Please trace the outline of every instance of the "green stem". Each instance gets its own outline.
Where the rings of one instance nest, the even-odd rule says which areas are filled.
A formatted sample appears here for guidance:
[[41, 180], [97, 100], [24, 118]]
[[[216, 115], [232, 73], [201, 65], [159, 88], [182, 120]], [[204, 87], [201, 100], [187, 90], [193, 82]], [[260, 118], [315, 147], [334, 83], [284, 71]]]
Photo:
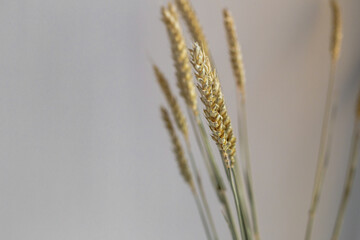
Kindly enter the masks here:
[[245, 187], [246, 185], [247, 194], [250, 206], [252, 224], [254, 232], [254, 236], [255, 240], [260, 240], [260, 237], [258, 227], [257, 215], [253, 191], [252, 176], [250, 157], [249, 143], [248, 138], [247, 116], [246, 103], [246, 98], [245, 93], [243, 93], [238, 89], [237, 95], [238, 101], [238, 120], [239, 142], [241, 150], [242, 158], [245, 163], [244, 165]]
[[330, 118], [332, 115], [332, 100], [335, 78], [335, 73], [336, 61], [332, 60], [330, 71], [329, 84], [327, 90], [325, 109], [322, 125], [320, 145], [318, 154], [318, 158], [317, 167], [314, 184], [312, 196], [311, 206], [310, 206], [308, 219], [306, 231], [305, 240], [310, 240], [315, 216], [320, 196], [325, 175], [327, 169], [327, 165], [329, 156], [329, 149], [328, 147], [330, 143], [329, 136], [329, 129], [331, 132], [331, 128], [328, 128], [332, 121], [333, 123], [334, 117]]
[[192, 188], [192, 192], [198, 209], [205, 231], [206, 235], [208, 240], [212, 240], [212, 239], [208, 225], [206, 219], [204, 212], [202, 208], [200, 200], [196, 191], [195, 188]]
[[346, 208], [355, 176], [357, 163], [358, 161], [359, 140], [360, 130], [360, 119], [357, 119], [355, 123], [354, 131], [352, 140], [352, 144], [350, 157], [345, 184], [341, 201], [338, 211], [336, 220], [331, 240], [338, 240], [343, 221]]
[[196, 165], [195, 159], [191, 150], [191, 147], [189, 139], [185, 137], [185, 140], [188, 152], [190, 157], [190, 161], [196, 180], [200, 195], [201, 201], [204, 207], [205, 211], [206, 214], [210, 224], [211, 230], [215, 240], [217, 240], [219, 239], [217, 234], [216, 229], [212, 216], [208, 202], [205, 194], [200, 175], [198, 169]]
[[228, 221], [228, 225], [233, 238], [233, 240], [239, 240], [238, 236], [231, 209], [226, 193], [225, 185], [216, 163], [209, 142], [204, 126], [199, 116], [194, 116], [193, 112], [188, 109], [188, 113], [195, 135], [196, 140], [199, 147], [209, 174], [210, 175], [210, 179], [215, 191], [222, 206], [225, 210], [226, 218]]

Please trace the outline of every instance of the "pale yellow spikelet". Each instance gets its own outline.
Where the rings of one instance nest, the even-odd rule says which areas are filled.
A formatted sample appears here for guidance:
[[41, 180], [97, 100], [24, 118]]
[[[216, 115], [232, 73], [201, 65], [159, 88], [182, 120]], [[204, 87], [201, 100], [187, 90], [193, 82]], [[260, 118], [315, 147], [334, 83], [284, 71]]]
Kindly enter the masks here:
[[156, 65], [152, 65], [158, 82], [165, 96], [172, 113], [176, 122], [177, 126], [185, 137], [186, 138], [188, 138], [188, 131], [186, 119], [183, 113], [182, 112], [180, 107], [175, 97], [172, 93], [170, 87], [166, 78], [165, 77]]
[[209, 125], [212, 135], [213, 140], [215, 141], [219, 149], [223, 154], [227, 154], [231, 160], [231, 162], [225, 162], [225, 164], [228, 168], [233, 167], [236, 151], [236, 139], [234, 136], [230, 119], [228, 115], [219, 80], [216, 73], [215, 69], [212, 68], [210, 61], [208, 57], [198, 43], [195, 43], [193, 49], [190, 50], [191, 54], [191, 62], [193, 66], [196, 77], [198, 81], [197, 87], [201, 96], [201, 100], [205, 106], [204, 113]]
[[161, 107], [161, 110], [162, 118], [170, 136], [172, 142], [174, 154], [175, 154], [176, 158], [180, 171], [180, 172], [184, 179], [186, 183], [188, 183], [192, 190], [194, 189], [194, 185], [193, 180], [188, 164], [187, 160], [180, 142], [177, 136], [174, 128], [170, 119], [170, 117], [167, 111], [164, 107]]
[[210, 57], [209, 48], [206, 39], [199, 21], [196, 15], [195, 11], [188, 0], [175, 0], [176, 3], [181, 13], [192, 36], [194, 40], [202, 45], [208, 57], [209, 55]]
[[195, 115], [198, 115], [197, 104], [196, 93], [192, 75], [191, 70], [191, 66], [189, 62], [188, 53], [180, 24], [178, 18], [176, 14], [175, 6], [170, 3], [168, 8], [162, 7], [162, 19], [166, 26], [169, 36], [171, 45], [172, 55], [174, 63], [176, 70], [177, 84], [180, 90], [180, 94], [185, 100], [187, 104], [192, 110]]
[[233, 18], [230, 13], [227, 9], [224, 9], [223, 13], [226, 32], [228, 42], [229, 52], [230, 57], [233, 71], [236, 80], [237, 86], [240, 90], [243, 95], [245, 91], [245, 78], [243, 62], [242, 57], [241, 49], [236, 32], [236, 29]]
[[332, 57], [332, 58], [335, 62], [339, 57], [341, 49], [342, 40], [343, 36], [342, 31], [342, 22], [341, 11], [338, 3], [337, 0], [330, 0], [330, 4], [332, 12], [332, 32], [330, 49]]

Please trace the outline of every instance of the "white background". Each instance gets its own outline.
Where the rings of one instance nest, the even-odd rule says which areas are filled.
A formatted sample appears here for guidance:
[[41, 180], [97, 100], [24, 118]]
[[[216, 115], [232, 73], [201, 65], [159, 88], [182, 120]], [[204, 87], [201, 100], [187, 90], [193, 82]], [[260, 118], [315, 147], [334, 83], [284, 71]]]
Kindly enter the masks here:
[[[167, 2], [160, 0], [86, 0], [56, 0], [2, 1], [0, 6], [0, 240], [25, 240], [166, 239], [206, 239], [190, 192], [179, 175], [170, 147], [169, 139], [160, 119], [159, 105], [164, 103], [164, 99], [154, 79], [150, 61], [156, 62], [170, 80], [175, 92], [174, 68], [172, 64], [166, 32], [160, 20], [160, 6]], [[327, 0], [256, 0], [195, 0], [194, 4], [208, 39], [218, 70], [231, 117], [235, 120], [236, 115], [234, 82], [228, 57], [221, 12], [222, 7], [229, 7], [235, 18], [243, 52], [247, 78], [249, 131], [256, 202], [262, 239], [275, 240], [303, 240], [315, 169], [329, 68], [330, 9]], [[353, 125], [355, 100], [359, 89], [360, 69], [360, 0], [342, 0], [341, 4], [343, 12], [344, 32], [343, 48], [336, 78], [336, 88], [339, 94], [332, 155], [312, 239], [325, 240], [330, 238], [345, 174]], [[358, 174], [348, 207], [341, 239], [360, 239], [360, 179]], [[225, 239], [231, 239], [223, 220], [215, 197], [204, 171], [203, 176], [220, 234]]]

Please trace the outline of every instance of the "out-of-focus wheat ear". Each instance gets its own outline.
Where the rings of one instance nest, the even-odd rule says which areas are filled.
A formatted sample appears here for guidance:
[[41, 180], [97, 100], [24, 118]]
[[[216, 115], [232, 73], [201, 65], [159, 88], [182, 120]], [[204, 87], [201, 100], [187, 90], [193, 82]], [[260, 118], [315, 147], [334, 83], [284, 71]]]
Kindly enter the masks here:
[[226, 32], [228, 42], [229, 52], [232, 67], [234, 75], [236, 80], [237, 86], [242, 94], [246, 93], [245, 92], [245, 75], [242, 57], [241, 49], [236, 32], [236, 29], [233, 18], [230, 13], [229, 10], [225, 9], [223, 11], [224, 21]]
[[202, 45], [208, 57], [210, 54], [208, 44], [206, 40], [205, 34], [203, 32], [202, 28], [194, 10], [189, 0], [175, 0], [176, 3], [181, 14], [185, 21], [191, 35], [194, 40]]
[[333, 61], [336, 61], [339, 57], [341, 49], [341, 45], [343, 36], [342, 31], [342, 22], [341, 11], [338, 3], [337, 0], [330, 0], [330, 4], [332, 12], [332, 31], [330, 49]]
[[173, 148], [174, 153], [179, 167], [180, 172], [184, 179], [187, 184], [189, 184], [190, 188], [194, 191], [195, 187], [191, 173], [188, 164], [187, 160], [180, 142], [177, 136], [174, 128], [169, 115], [167, 111], [164, 107], [161, 107], [161, 110], [162, 118], [170, 136], [172, 142]]
[[196, 116], [198, 114], [197, 105], [196, 93], [191, 70], [191, 66], [189, 62], [187, 49], [185, 41], [179, 21], [178, 16], [177, 18], [175, 7], [173, 4], [169, 3], [169, 8], [162, 7], [162, 19], [165, 24], [167, 31], [169, 36], [174, 64], [176, 70], [177, 84], [180, 90], [180, 94], [184, 99], [186, 103], [191, 110]]
[[180, 130], [186, 139], [188, 139], [188, 129], [186, 119], [175, 97], [171, 91], [168, 81], [156, 65], [153, 65], [154, 72], [158, 82], [166, 98], [168, 104], [174, 117], [177, 126]]

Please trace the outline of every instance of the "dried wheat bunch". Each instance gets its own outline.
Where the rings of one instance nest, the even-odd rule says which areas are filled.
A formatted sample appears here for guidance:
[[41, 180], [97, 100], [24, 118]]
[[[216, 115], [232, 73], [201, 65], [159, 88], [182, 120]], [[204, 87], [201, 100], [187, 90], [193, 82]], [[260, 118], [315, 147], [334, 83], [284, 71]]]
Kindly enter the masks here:
[[331, 0], [332, 20], [332, 32], [330, 49], [333, 61], [337, 60], [340, 54], [342, 38], [343, 37], [342, 32], [342, 21], [340, 8], [338, 2], [335, 0]]
[[208, 57], [209, 56], [210, 56], [208, 44], [207, 43], [206, 38], [199, 21], [196, 15], [195, 11], [188, 0], [175, 0], [176, 3], [183, 17], [194, 40], [202, 45]]
[[185, 41], [183, 36], [178, 17], [176, 13], [175, 6], [170, 3], [168, 8], [162, 7], [162, 19], [166, 26], [170, 40], [172, 52], [174, 63], [176, 70], [177, 84], [180, 90], [180, 94], [185, 100], [187, 104], [191, 109], [196, 116], [198, 114], [197, 105], [195, 86], [193, 81], [190, 62], [189, 64], [188, 53]]
[[169, 115], [167, 111], [164, 107], [161, 107], [161, 112], [163, 120], [170, 136], [173, 146], [173, 150], [175, 154], [176, 158], [180, 171], [180, 172], [184, 179], [187, 184], [189, 184], [190, 188], [194, 191], [195, 191], [195, 187], [191, 173], [182, 147], [180, 142], [177, 136]]
[[158, 82], [165, 96], [172, 113], [174, 117], [176, 123], [178, 127], [187, 140], [188, 136], [188, 129], [186, 119], [180, 108], [180, 107], [175, 97], [171, 91], [170, 87], [166, 78], [165, 77], [156, 65], [152, 65]]
[[191, 54], [191, 62], [193, 66], [196, 77], [198, 81], [197, 87], [201, 96], [201, 100], [205, 106], [204, 113], [212, 133], [212, 137], [219, 149], [221, 153], [228, 155], [231, 161], [226, 160], [225, 164], [227, 168], [232, 168], [235, 160], [236, 149], [235, 145], [236, 139], [234, 136], [230, 119], [228, 115], [219, 80], [216, 73], [215, 69], [213, 70], [208, 57], [198, 43], [195, 43], [192, 50], [190, 50]]

